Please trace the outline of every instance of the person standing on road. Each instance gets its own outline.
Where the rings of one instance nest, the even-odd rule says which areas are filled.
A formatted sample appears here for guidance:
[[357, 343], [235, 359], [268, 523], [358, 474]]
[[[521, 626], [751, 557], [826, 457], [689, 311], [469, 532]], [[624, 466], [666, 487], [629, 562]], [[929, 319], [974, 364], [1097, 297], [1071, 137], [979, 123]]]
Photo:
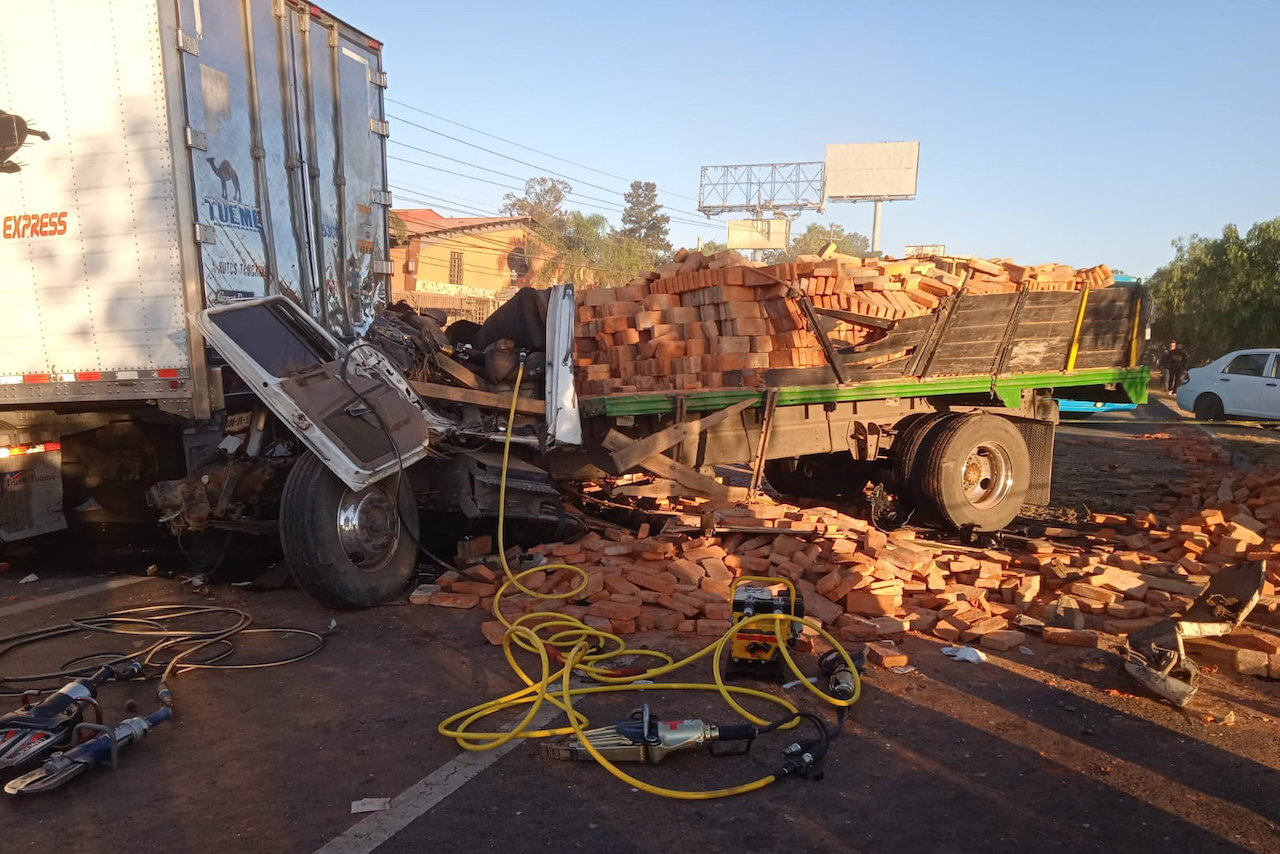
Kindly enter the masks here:
[[1170, 341], [1168, 349], [1160, 354], [1158, 365], [1162, 370], [1167, 393], [1176, 394], [1188, 364], [1188, 355], [1186, 350], [1175, 341]]

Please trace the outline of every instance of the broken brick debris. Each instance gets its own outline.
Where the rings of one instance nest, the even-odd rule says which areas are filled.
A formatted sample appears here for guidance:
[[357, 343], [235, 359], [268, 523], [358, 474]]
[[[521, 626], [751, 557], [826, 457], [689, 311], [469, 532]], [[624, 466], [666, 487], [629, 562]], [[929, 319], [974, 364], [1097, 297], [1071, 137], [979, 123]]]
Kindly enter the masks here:
[[[567, 614], [609, 632], [680, 631], [713, 638], [730, 627], [729, 590], [733, 577], [770, 574], [789, 578], [804, 595], [807, 622], [824, 628], [843, 643], [884, 641], [912, 631], [955, 643], [975, 643], [993, 652], [1010, 651], [1037, 637], [1029, 625], [1044, 624], [1039, 638], [1051, 644], [1096, 648], [1104, 635], [1125, 635], [1186, 609], [1215, 572], [1242, 560], [1266, 560], [1266, 580], [1255, 618], [1275, 621], [1280, 612], [1280, 477], [1255, 471], [1173, 485], [1150, 506], [1127, 514], [1097, 513], [1070, 528], [1047, 528], [1041, 539], [1006, 537], [1000, 551], [923, 541], [912, 529], [886, 532], [832, 507], [777, 503], [764, 498], [750, 505], [718, 505], [710, 499], [662, 499], [669, 513], [665, 528], [642, 537], [617, 527], [590, 533], [570, 544], [552, 543], [530, 549], [550, 561], [570, 560], [588, 573], [588, 584], [575, 600], [535, 598], [510, 589], [500, 605], [509, 619], [532, 612]], [[1220, 669], [1280, 679], [1280, 636], [1242, 627], [1226, 637], [1192, 645], [1191, 653]], [[410, 601], [440, 607], [491, 609], [497, 583], [476, 570], [482, 563], [447, 573], [414, 592]], [[567, 593], [582, 582], [576, 572], [563, 570], [526, 576], [523, 583], [543, 594]], [[905, 655], [893, 645], [869, 648], [870, 661], [905, 664]], [[490, 643], [502, 643], [502, 623], [490, 620], [481, 628]], [[813, 631], [798, 639], [802, 649], [814, 650], [821, 642]]]

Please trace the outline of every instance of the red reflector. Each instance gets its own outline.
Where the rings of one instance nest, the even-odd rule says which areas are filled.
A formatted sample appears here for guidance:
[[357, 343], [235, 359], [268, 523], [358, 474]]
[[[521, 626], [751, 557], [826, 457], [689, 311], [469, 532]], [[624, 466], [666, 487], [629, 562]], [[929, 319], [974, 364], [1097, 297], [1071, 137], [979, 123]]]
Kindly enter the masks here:
[[169, 383], [170, 389], [179, 389], [180, 385], [179, 381], [175, 380], [171, 380]]
[[157, 372], [157, 376], [161, 378], [172, 378], [178, 376], [178, 369], [174, 368], [169, 369], [159, 369]]
[[25, 374], [23, 378], [23, 383], [48, 383], [50, 380], [50, 374]]
[[61, 447], [60, 442], [45, 442], [44, 445], [44, 449], [46, 452], [55, 451], [60, 451]]
[[96, 381], [101, 380], [101, 372], [78, 372], [74, 375], [77, 381]]
[[312, 17], [320, 18], [323, 14], [323, 12], [318, 6], [312, 5], [310, 8], [310, 13]]
[[368, 47], [375, 50], [380, 50], [382, 46], [382, 43], [375, 39], [369, 37], [368, 42]]

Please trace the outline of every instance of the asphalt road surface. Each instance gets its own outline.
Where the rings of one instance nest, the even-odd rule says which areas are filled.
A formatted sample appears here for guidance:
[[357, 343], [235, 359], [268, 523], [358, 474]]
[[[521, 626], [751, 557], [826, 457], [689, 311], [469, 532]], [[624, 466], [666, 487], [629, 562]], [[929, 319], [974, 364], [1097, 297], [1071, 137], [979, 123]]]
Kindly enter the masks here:
[[[754, 794], [708, 802], [676, 802], [634, 790], [593, 764], [554, 761], [523, 741], [505, 753], [466, 753], [434, 731], [444, 715], [518, 687], [499, 650], [480, 638], [478, 613], [399, 604], [358, 612], [329, 612], [293, 589], [262, 593], [222, 584], [200, 592], [175, 581], [136, 575], [93, 576], [80, 561], [46, 562], [36, 583], [18, 584], [25, 567], [0, 574], [0, 634], [7, 635], [84, 615], [161, 602], [215, 603], [243, 608], [261, 625], [291, 626], [326, 633], [323, 651], [301, 662], [271, 669], [190, 673], [174, 681], [177, 718], [122, 754], [119, 770], [101, 769], [45, 796], [0, 797], [0, 835], [5, 853], [114, 852], [394, 854], [423, 851], [728, 851], [971, 852], [1280, 852], [1280, 755], [1276, 739], [1280, 699], [1275, 682], [1212, 677], [1196, 708], [1183, 713], [1144, 694], [1123, 672], [1113, 652], [1028, 644], [1033, 654], [997, 653], [978, 666], [943, 657], [936, 640], [910, 636], [903, 643], [917, 671], [902, 675], [871, 667], [846, 731], [832, 746], [822, 780], [788, 779]], [[1137, 425], [1064, 427], [1055, 476], [1140, 504], [1152, 478], [1099, 467], [1132, 443], [1124, 466], [1157, 465], [1162, 477], [1178, 474]], [[714, 788], [751, 780], [776, 768], [790, 736], [761, 738], [747, 757], [715, 758], [696, 751], [633, 770], [646, 780], [673, 787]], [[597, 725], [623, 718], [646, 699], [661, 717], [736, 722], [714, 695], [653, 693], [585, 699], [581, 705]], [[104, 647], [101, 639], [76, 636], [53, 647], [0, 652], [0, 673], [25, 672]], [[145, 713], [154, 703], [150, 686], [106, 685], [100, 695], [107, 720], [123, 718], [130, 699]], [[306, 647], [306, 637], [258, 636], [236, 654], [247, 662]], [[698, 645], [694, 638], [634, 638], [677, 653]], [[353, 800], [392, 798], [387, 811], [352, 816]], [[142, 560], [122, 559], [120, 569], [141, 573]]]

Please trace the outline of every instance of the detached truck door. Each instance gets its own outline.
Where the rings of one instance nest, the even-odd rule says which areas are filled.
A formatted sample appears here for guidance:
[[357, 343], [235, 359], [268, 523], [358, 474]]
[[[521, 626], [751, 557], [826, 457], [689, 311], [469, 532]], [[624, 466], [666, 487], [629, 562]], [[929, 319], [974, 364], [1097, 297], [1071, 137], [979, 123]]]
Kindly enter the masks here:
[[453, 423], [429, 411], [390, 362], [375, 349], [362, 343], [347, 349], [290, 299], [270, 297], [207, 310], [192, 318], [210, 342], [282, 422], [351, 490], [358, 491], [426, 456], [431, 435], [450, 431]]

